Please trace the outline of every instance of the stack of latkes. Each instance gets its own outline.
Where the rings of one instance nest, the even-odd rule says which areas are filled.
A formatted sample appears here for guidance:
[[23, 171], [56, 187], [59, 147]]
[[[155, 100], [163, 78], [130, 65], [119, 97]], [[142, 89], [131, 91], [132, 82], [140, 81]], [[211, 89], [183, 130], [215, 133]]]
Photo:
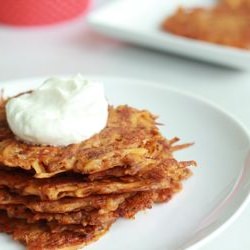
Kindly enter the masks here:
[[26, 245], [28, 249], [77, 249], [97, 239], [106, 232], [109, 228], [119, 217], [132, 218], [139, 211], [150, 207], [155, 203], [168, 201], [172, 195], [180, 190], [182, 181], [191, 175], [187, 166], [195, 165], [195, 161], [178, 162], [171, 153], [190, 145], [176, 145], [177, 139], [167, 140], [160, 133], [156, 123], [156, 117], [146, 111], [142, 111], [126, 106], [110, 107], [107, 126], [100, 133], [81, 143], [64, 147], [29, 145], [16, 139], [8, 127], [5, 114], [5, 103], [3, 102], [0, 108], [0, 188], [0, 230], [9, 234]]

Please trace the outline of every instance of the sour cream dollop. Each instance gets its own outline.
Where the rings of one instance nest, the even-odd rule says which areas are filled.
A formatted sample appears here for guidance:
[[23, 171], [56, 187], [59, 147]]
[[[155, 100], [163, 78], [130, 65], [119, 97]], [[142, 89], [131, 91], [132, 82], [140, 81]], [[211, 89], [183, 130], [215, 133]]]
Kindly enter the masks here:
[[105, 97], [104, 88], [101, 83], [85, 79], [80, 75], [68, 79], [64, 79], [53, 77], [47, 80], [38, 88], [30, 93], [26, 93], [17, 97], [10, 99], [6, 105], [6, 115], [9, 126], [13, 133], [20, 139], [28, 143], [41, 145], [64, 146], [75, 143], [78, 143], [89, 138], [96, 133], [100, 132], [106, 125], [108, 117], [108, 104]]

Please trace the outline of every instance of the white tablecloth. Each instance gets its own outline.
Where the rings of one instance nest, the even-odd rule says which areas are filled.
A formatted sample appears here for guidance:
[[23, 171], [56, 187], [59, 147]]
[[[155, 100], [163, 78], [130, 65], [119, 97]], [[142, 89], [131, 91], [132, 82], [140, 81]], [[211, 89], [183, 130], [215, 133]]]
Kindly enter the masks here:
[[[250, 72], [244, 72], [231, 70], [169, 55], [151, 50], [148, 50], [119, 42], [99, 35], [89, 30], [85, 22], [85, 18], [78, 18], [71, 22], [48, 27], [27, 29], [4, 26], [0, 26], [0, 81], [5, 81], [9, 79], [38, 76], [61, 74], [74, 74], [78, 72], [85, 74], [126, 77], [143, 79], [156, 81], [201, 95], [215, 102], [234, 115], [250, 129]], [[236, 221], [225, 231], [200, 249], [205, 250], [220, 249], [235, 250], [246, 250], [250, 249], [250, 235], [248, 230], [250, 226], [250, 204]]]

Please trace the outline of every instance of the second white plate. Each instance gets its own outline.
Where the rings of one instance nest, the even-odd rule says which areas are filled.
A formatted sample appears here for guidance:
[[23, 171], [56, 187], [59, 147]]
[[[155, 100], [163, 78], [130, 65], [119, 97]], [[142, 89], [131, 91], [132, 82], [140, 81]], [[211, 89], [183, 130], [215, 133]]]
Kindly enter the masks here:
[[189, 57], [209, 62], [231, 67], [243, 69], [250, 69], [250, 51], [230, 47], [222, 46], [201, 41], [186, 38], [161, 31], [160, 26], [163, 20], [174, 12], [180, 5], [189, 7], [200, 6], [207, 6], [215, 3], [215, 0], [156, 0], [152, 1], [138, 0], [116, 0], [93, 12], [88, 17], [88, 22], [92, 28], [107, 35], [117, 38], [140, 45]]

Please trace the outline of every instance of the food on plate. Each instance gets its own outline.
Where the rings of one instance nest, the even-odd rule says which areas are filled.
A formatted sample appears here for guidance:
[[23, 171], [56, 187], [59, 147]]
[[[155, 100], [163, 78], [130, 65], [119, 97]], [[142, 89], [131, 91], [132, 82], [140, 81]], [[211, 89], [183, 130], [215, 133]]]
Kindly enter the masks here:
[[211, 8], [200, 8], [186, 9], [181, 7], [171, 16], [165, 19], [162, 25], [163, 30], [171, 33], [189, 38], [196, 39], [218, 44], [230, 46], [247, 49], [250, 49], [250, 0], [244, 0], [240, 1], [234, 0], [224, 0], [217, 5]]
[[249, 14], [250, 8], [250, 0], [222, 0], [222, 5], [226, 6], [224, 7], [229, 7], [229, 8], [237, 10], [241, 10], [244, 11], [242, 10], [248, 11], [248, 15]]
[[77, 225], [72, 225], [75, 227], [65, 230], [60, 225], [59, 230], [54, 225], [47, 223], [29, 223], [23, 219], [19, 219], [9, 218], [3, 210], [0, 214], [0, 232], [4, 232], [12, 235], [14, 239], [24, 243], [28, 249], [38, 250], [49, 249], [58, 249], [56, 250], [65, 249], [78, 249], [85, 246], [90, 242], [92, 242], [96, 240], [108, 230], [109, 225], [104, 226], [100, 227], [96, 226], [80, 227]]
[[[59, 173], [71, 170], [83, 174], [90, 174], [109, 169], [118, 166], [126, 164], [130, 166], [134, 165], [143, 158], [143, 159], [157, 147], [170, 147], [169, 143], [159, 134], [158, 129], [155, 125], [155, 117], [148, 112], [144, 111], [140, 111], [127, 106], [109, 107], [109, 115], [106, 127], [101, 131], [90, 138], [78, 144], [72, 144], [65, 147], [53, 147], [45, 145], [31, 145], [16, 139], [16, 137], [11, 131], [6, 120], [5, 111], [4, 113], [5, 105], [4, 102], [0, 107], [0, 127], [1, 131], [0, 152], [0, 163], [12, 168], [19, 167], [31, 171], [35, 171], [37, 178], [47, 178]], [[36, 159], [39, 154], [39, 161]], [[154, 153], [159, 153], [159, 150]]]
[[[182, 189], [182, 182], [191, 175], [190, 166], [196, 166], [196, 161], [179, 161], [174, 158], [173, 153], [187, 147], [192, 144], [178, 144], [179, 138], [174, 138], [169, 140], [163, 137], [158, 127], [156, 116], [145, 110], [140, 110], [124, 105], [114, 107], [110, 105], [106, 106], [107, 115], [105, 124], [86, 133], [78, 130], [80, 124], [74, 126], [73, 122], [82, 123], [84, 119], [88, 119], [89, 125], [84, 124], [83, 129], [88, 130], [88, 126], [100, 119], [95, 117], [103, 114], [101, 105], [105, 105], [103, 91], [97, 95], [91, 91], [98, 91], [103, 88], [91, 86], [92, 82], [78, 76], [68, 80], [53, 78], [46, 82], [37, 90], [24, 93], [17, 96], [2, 100], [0, 107], [0, 231], [11, 234], [15, 240], [22, 242], [28, 249], [33, 250], [78, 249], [96, 240], [107, 231], [114, 222], [120, 218], [133, 218], [137, 212], [152, 207], [154, 203], [160, 203], [169, 201], [173, 195]], [[52, 133], [58, 129], [66, 137], [62, 139]], [[36, 118], [42, 115], [43, 119], [39, 128]], [[53, 128], [43, 128], [47, 124], [55, 124]], [[54, 95], [57, 101], [47, 104]], [[84, 104], [82, 98], [91, 94], [92, 98], [86, 97]], [[27, 112], [32, 106], [32, 113]], [[102, 98], [100, 102], [94, 98]], [[38, 133], [42, 130], [43, 137]], [[82, 110], [78, 110], [78, 103]], [[79, 114], [85, 117], [78, 118]], [[35, 98], [31, 93], [35, 92]], [[73, 111], [74, 115], [68, 114]]]

